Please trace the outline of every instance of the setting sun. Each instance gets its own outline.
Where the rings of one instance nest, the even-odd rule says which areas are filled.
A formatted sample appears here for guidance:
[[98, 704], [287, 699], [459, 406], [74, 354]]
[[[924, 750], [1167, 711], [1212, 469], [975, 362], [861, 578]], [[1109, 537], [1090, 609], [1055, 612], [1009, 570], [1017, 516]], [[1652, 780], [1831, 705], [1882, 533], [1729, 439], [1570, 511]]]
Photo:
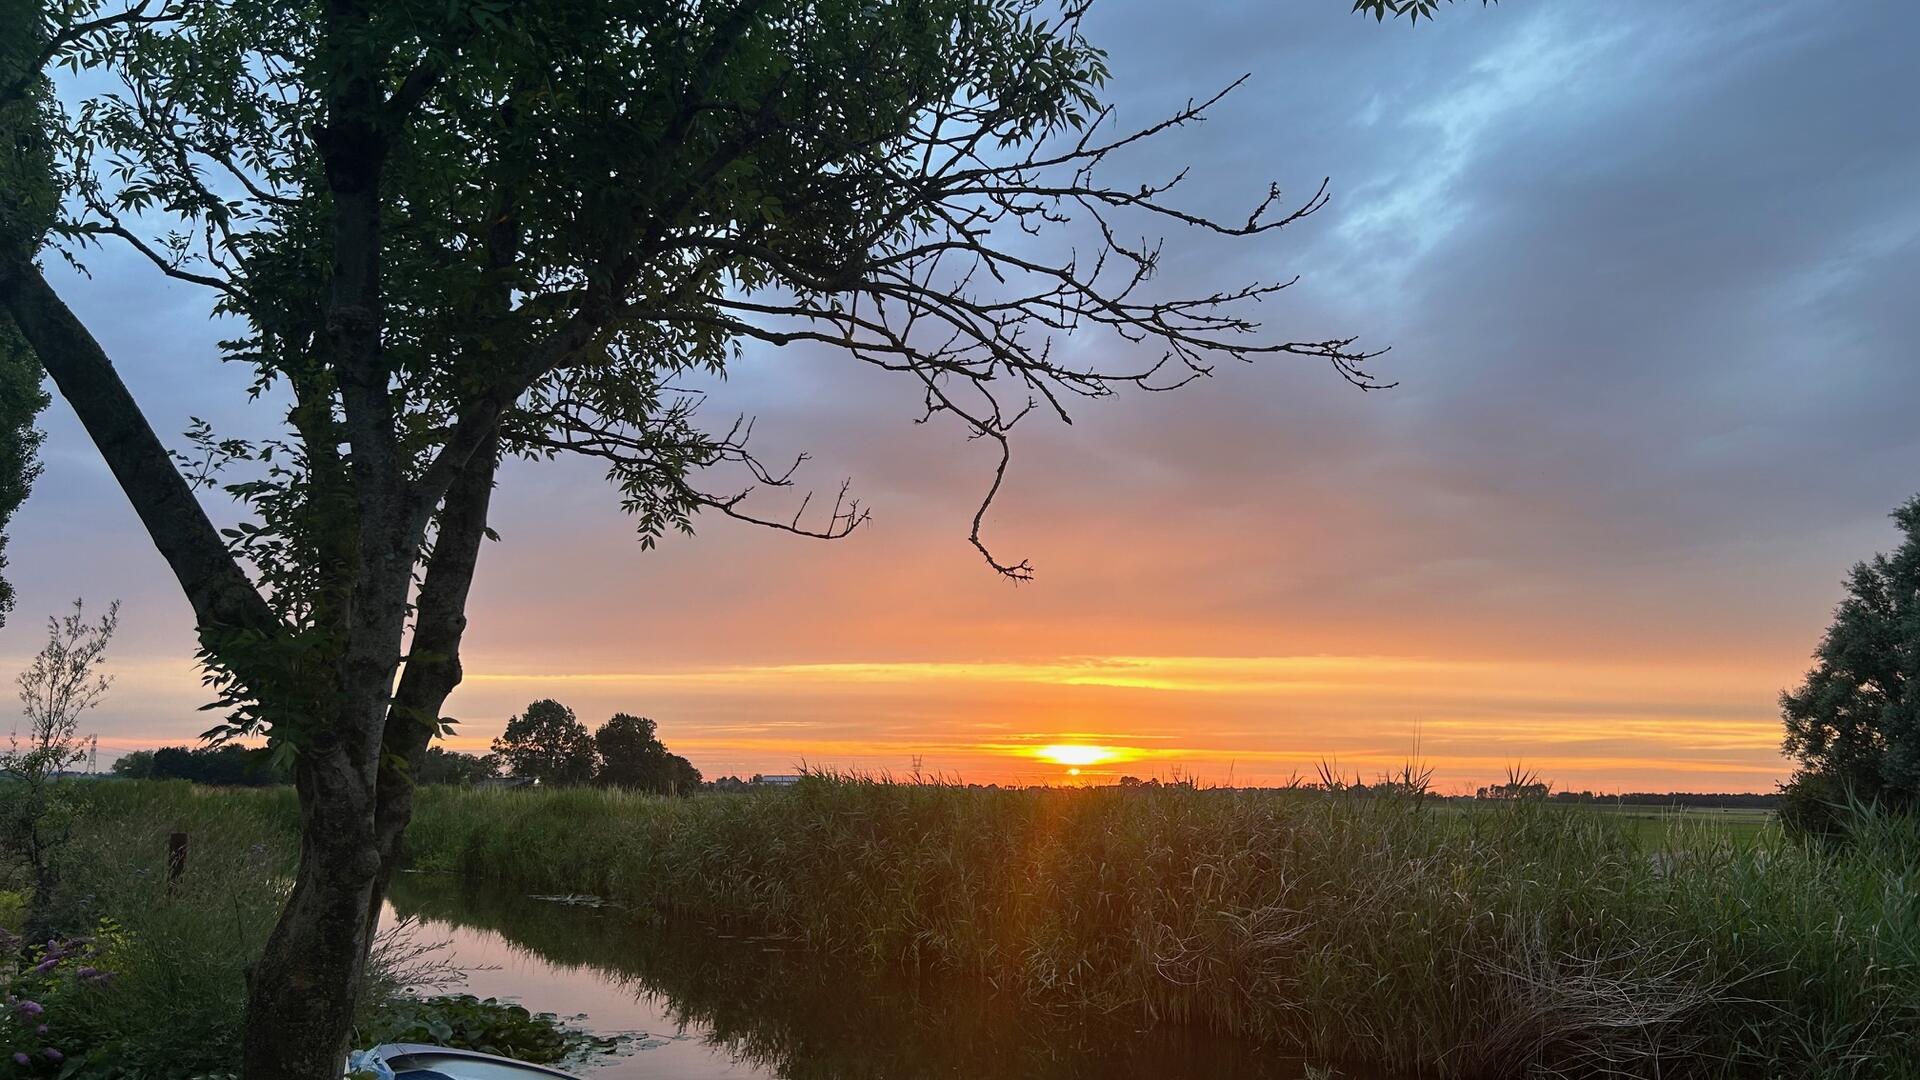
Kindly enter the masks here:
[[1035, 752], [1037, 756], [1060, 765], [1079, 767], [1099, 764], [1113, 759], [1118, 755], [1115, 748], [1095, 745], [1053, 744], [1038, 748]]

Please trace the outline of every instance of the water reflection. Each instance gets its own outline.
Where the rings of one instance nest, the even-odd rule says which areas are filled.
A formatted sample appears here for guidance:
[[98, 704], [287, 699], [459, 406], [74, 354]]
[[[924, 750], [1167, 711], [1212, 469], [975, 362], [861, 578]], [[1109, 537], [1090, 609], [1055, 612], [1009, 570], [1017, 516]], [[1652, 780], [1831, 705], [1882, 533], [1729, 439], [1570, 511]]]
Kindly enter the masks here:
[[770, 940], [640, 918], [632, 913], [541, 901], [444, 878], [405, 874], [392, 894], [392, 912], [421, 920], [420, 941], [446, 940], [455, 963], [473, 967], [464, 989], [482, 996], [510, 997], [538, 1011], [585, 1015], [585, 1026], [602, 1033], [645, 1031], [639, 1050], [593, 1071], [593, 1080], [694, 1080], [698, 1078], [780, 1077], [798, 1080], [912, 1080], [963, 1076], [983, 1080], [1098, 1078], [1298, 1078], [1298, 1063], [1253, 1045], [1190, 1031], [1137, 1031], [1125, 1023], [1072, 1020], [1026, 1009], [979, 989], [905, 978], [882, 978]]

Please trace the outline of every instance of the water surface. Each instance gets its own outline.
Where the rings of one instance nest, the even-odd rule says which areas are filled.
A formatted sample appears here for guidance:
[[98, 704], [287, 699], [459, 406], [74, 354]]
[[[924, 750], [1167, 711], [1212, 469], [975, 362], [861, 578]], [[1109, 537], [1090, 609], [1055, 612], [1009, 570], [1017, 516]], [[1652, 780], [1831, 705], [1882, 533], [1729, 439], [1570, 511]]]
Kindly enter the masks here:
[[461, 991], [515, 1000], [534, 1011], [581, 1017], [580, 1025], [599, 1034], [633, 1034], [628, 1050], [584, 1072], [592, 1080], [707, 1080], [780, 1077], [792, 1080], [912, 1080], [959, 1077], [987, 1080], [1202, 1077], [1237, 1080], [1298, 1079], [1299, 1062], [1250, 1043], [1164, 1026], [1147, 1032], [1119, 1019], [1057, 1016], [1010, 1001], [986, 987], [897, 976], [887, 978], [775, 940], [647, 918], [619, 909], [563, 904], [427, 875], [404, 875], [393, 891], [388, 917], [415, 919], [414, 940], [445, 943], [444, 957], [469, 971]]

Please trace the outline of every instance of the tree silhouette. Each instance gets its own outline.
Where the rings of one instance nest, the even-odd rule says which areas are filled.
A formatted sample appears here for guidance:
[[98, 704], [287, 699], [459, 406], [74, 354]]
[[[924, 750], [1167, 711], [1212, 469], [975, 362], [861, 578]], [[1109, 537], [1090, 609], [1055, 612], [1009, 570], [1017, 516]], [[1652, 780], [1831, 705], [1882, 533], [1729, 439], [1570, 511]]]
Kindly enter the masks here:
[[1785, 752], [1800, 761], [1803, 769], [1790, 787], [1790, 815], [1817, 831], [1826, 829], [1824, 803], [1851, 797], [1904, 809], [1920, 807], [1920, 496], [1897, 508], [1891, 516], [1903, 533], [1903, 542], [1892, 552], [1856, 564], [1846, 582], [1847, 593], [1815, 653], [1816, 663], [1799, 687], [1781, 695]]
[[594, 739], [572, 710], [552, 699], [542, 699], [529, 705], [524, 712], [509, 719], [502, 736], [493, 740], [492, 751], [513, 776], [530, 778], [539, 783], [564, 786], [585, 784], [593, 780], [597, 765]]
[[622, 713], [613, 716], [595, 732], [594, 738], [600, 761], [597, 781], [606, 786], [636, 789], [664, 795], [689, 794], [701, 781], [700, 773], [685, 758], [670, 752], [658, 737], [655, 723], [650, 719]]

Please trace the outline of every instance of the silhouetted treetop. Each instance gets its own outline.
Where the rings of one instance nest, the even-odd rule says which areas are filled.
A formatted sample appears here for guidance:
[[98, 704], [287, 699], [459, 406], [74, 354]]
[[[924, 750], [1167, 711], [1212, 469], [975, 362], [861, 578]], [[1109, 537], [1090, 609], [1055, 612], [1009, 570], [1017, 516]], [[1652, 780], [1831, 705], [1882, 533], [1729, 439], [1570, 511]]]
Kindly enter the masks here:
[[493, 754], [512, 775], [529, 778], [544, 784], [573, 785], [589, 783], [595, 775], [597, 759], [593, 738], [571, 709], [551, 699], [542, 699], [529, 705], [524, 712], [509, 719], [502, 736], [492, 741]]
[[620, 713], [613, 716], [595, 732], [594, 738], [600, 761], [595, 781], [604, 786], [636, 789], [664, 795], [688, 794], [700, 786], [701, 774], [684, 757], [671, 753], [657, 735], [656, 725], [651, 719]]
[[1920, 680], [1920, 496], [1895, 509], [1892, 516], [1904, 536], [1898, 548], [1855, 565], [1846, 582], [1847, 591], [1815, 654], [1816, 663], [1799, 687], [1780, 696], [1785, 730], [1784, 751], [1802, 762], [1804, 771], [1826, 779], [1833, 797], [1851, 796], [1904, 808], [1920, 807]]

